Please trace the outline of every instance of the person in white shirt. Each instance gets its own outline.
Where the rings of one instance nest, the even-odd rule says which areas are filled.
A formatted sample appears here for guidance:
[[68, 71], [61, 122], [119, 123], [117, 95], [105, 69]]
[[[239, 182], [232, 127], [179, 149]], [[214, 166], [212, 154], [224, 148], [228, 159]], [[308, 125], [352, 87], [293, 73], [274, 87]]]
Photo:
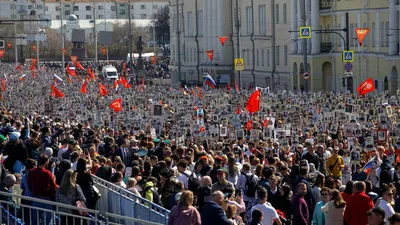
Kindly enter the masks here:
[[282, 225], [281, 221], [274, 207], [269, 203], [267, 201], [268, 196], [267, 195], [267, 191], [265, 188], [261, 188], [257, 190], [257, 195], [259, 202], [259, 203], [251, 208], [251, 214], [256, 209], [260, 210], [262, 212], [263, 216], [262, 225], [273, 225], [274, 221], [277, 225]]
[[382, 198], [378, 205], [378, 207], [382, 208], [385, 212], [385, 222], [388, 223], [388, 218], [392, 216], [395, 212], [391, 204], [393, 202], [394, 196], [395, 193], [393, 188], [390, 186], [385, 186], [381, 188]]
[[187, 190], [188, 188], [188, 184], [189, 178], [191, 174], [191, 172], [187, 170], [187, 161], [184, 159], [180, 159], [177, 164], [178, 178], [177, 176], [178, 181], [182, 183], [183, 184], [185, 189]]

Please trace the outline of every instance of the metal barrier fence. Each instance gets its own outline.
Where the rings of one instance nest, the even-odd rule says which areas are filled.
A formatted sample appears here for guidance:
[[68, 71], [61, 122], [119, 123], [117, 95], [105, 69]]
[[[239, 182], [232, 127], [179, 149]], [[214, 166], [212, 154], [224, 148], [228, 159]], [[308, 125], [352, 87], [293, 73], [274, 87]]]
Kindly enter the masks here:
[[[92, 175], [93, 180], [95, 185], [98, 189], [102, 197], [97, 202], [98, 209], [102, 215], [109, 215], [110, 219], [109, 221], [113, 222], [123, 220], [118, 224], [132, 224], [132, 221], [127, 221], [126, 218], [134, 218], [139, 220], [148, 221], [155, 223], [166, 224], [168, 223], [168, 218], [170, 211], [164, 208], [130, 192], [125, 189], [115, 185], [100, 178]], [[135, 225], [142, 225], [143, 223], [139, 222], [135, 222]], [[118, 215], [118, 217], [112, 218], [111, 214], [112, 215]], [[121, 215], [124, 218], [120, 218]]]
[[[45, 200], [13, 194], [2, 192], [0, 192], [0, 225], [6, 224], [7, 225], [65, 225], [114, 225], [118, 224], [133, 225], [164, 225], [160, 223], [151, 222], [139, 219], [114, 214], [106, 212], [105, 214], [101, 215], [99, 211], [95, 210], [85, 209], [88, 214], [87, 216], [82, 216], [75, 214], [64, 212], [68, 209], [77, 212], [80, 208], [73, 206]], [[12, 202], [11, 199], [17, 199], [21, 203]]]

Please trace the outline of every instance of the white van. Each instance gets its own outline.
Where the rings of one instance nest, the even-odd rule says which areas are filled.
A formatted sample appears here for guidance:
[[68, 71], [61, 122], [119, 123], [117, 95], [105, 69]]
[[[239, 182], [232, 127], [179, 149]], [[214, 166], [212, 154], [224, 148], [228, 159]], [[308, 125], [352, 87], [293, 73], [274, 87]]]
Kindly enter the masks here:
[[118, 73], [117, 69], [113, 66], [109, 65], [105, 66], [104, 66], [102, 70], [102, 76], [106, 79], [118, 79]]

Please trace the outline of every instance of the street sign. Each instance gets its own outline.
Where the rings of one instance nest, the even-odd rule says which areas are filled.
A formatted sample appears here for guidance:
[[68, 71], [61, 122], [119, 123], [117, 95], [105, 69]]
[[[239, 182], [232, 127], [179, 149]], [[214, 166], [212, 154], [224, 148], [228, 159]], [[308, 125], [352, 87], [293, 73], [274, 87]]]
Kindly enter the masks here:
[[244, 70], [244, 59], [242, 58], [235, 58], [234, 63], [234, 68], [235, 70], [240, 71]]
[[345, 70], [348, 72], [350, 72], [353, 68], [353, 67], [352, 63], [347, 62], [344, 66]]
[[300, 38], [311, 38], [312, 36], [311, 28], [310, 26], [306, 26], [304, 27], [300, 27]]
[[310, 74], [308, 72], [304, 72], [306, 73], [303, 73], [303, 77], [306, 81], [307, 80], [310, 78]]
[[352, 77], [353, 76], [353, 72], [345, 72], [344, 75], [346, 77]]
[[345, 62], [354, 62], [354, 51], [343, 51], [342, 56], [342, 61]]

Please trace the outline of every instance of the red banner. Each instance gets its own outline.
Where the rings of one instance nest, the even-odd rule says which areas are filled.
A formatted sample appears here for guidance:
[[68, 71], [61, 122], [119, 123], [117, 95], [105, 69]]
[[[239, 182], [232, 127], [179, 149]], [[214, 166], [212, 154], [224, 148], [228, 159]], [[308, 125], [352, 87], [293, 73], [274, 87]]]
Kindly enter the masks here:
[[5, 52], [5, 50], [4, 49], [0, 49], [0, 58], [2, 58]]
[[206, 52], [211, 62], [213, 60], [214, 50], [207, 50]]
[[32, 60], [32, 65], [35, 66], [36, 66], [37, 62], [37, 59], [35, 58], [30, 59]]
[[220, 41], [222, 45], [223, 47], [225, 42], [228, 38], [229, 37], [219, 37]]
[[357, 92], [358, 92], [360, 96], [364, 95], [375, 90], [374, 82], [372, 78], [369, 78], [366, 80], [357, 87]]
[[372, 29], [366, 28], [356, 28], [355, 31], [356, 29], [356, 33], [358, 41], [360, 46], [362, 46], [362, 44], [366, 36], [369, 32]]

